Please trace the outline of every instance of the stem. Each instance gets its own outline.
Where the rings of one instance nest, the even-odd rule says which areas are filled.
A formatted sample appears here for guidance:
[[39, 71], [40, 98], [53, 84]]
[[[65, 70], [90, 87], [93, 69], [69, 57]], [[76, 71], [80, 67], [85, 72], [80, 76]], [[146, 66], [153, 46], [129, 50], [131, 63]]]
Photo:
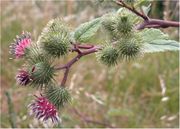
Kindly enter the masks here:
[[94, 45], [88, 44], [83, 44], [85, 45], [79, 44], [76, 46], [81, 49], [89, 49], [94, 47]]
[[61, 86], [65, 86], [65, 84], [67, 80], [68, 74], [72, 65], [77, 62], [80, 58], [86, 55], [88, 55], [96, 52], [102, 48], [100, 46], [96, 46], [88, 45], [90, 46], [84, 45], [79, 45], [81, 48], [88, 49], [84, 51], [81, 51], [77, 45], [74, 45], [74, 48], [72, 48], [72, 52], [74, 52], [74, 51], [78, 53], [77, 56], [76, 56], [66, 64], [63, 66], [59, 66], [54, 69], [59, 70], [65, 69], [64, 76], [61, 82]]
[[79, 53], [81, 53], [81, 50], [79, 49], [89, 49], [94, 47], [94, 45], [88, 44], [82, 44], [84, 45], [78, 44], [73, 44], [73, 49], [72, 47], [71, 51], [75, 51]]
[[11, 94], [7, 91], [6, 90], [5, 94], [7, 98], [8, 107], [9, 115], [9, 121], [11, 125], [12, 128], [16, 128], [17, 127], [16, 122], [16, 115], [14, 111], [14, 106], [13, 106]]
[[146, 28], [160, 28], [175, 27], [179, 27], [180, 26], [180, 22], [170, 21], [155, 19], [150, 19], [147, 21], [145, 21], [141, 24], [137, 26], [137, 28], [138, 30]]
[[57, 68], [56, 70], [62, 70], [60, 69], [65, 68], [64, 76], [62, 82], [61, 81], [61, 86], [65, 86], [66, 81], [68, 76], [69, 71], [71, 66], [81, 58], [81, 54], [79, 53], [77, 56], [72, 59], [72, 60], [62, 67]]
[[69, 70], [69, 68], [65, 68], [67, 69], [65, 70], [63, 79], [61, 83], [61, 86], [65, 86], [66, 81], [68, 76]]

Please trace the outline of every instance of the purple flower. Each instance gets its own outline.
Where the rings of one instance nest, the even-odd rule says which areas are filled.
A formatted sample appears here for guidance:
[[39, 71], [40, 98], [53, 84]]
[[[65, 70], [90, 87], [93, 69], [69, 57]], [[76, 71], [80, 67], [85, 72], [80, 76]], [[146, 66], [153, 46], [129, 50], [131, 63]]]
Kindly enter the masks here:
[[17, 36], [14, 43], [11, 44], [10, 49], [10, 53], [14, 56], [16, 57], [14, 58], [20, 58], [24, 56], [25, 55], [25, 51], [27, 47], [31, 44], [31, 38], [30, 33], [26, 32], [23, 32], [21, 36]]
[[20, 70], [16, 76], [16, 80], [18, 83], [19, 84], [24, 86], [30, 83], [32, 80], [28, 71], [24, 70]]
[[38, 119], [42, 119], [40, 120], [46, 121], [50, 119], [51, 119], [52, 122], [56, 124], [58, 124], [59, 121], [60, 123], [60, 118], [58, 117], [58, 113], [56, 107], [50, 102], [49, 101], [49, 100], [41, 95], [42, 96], [38, 97], [36, 95], [36, 99], [35, 102], [31, 103], [29, 106], [31, 113], [32, 114]]

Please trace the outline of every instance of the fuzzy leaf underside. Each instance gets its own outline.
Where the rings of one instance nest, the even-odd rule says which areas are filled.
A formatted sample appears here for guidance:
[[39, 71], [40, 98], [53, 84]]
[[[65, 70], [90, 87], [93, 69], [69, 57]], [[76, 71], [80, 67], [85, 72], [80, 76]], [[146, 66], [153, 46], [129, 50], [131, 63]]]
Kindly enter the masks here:
[[159, 52], [168, 51], [175, 51], [179, 50], [179, 43], [177, 41], [173, 40], [169, 40], [169, 39], [168, 35], [163, 33], [161, 30], [152, 28], [150, 29], [145, 29], [141, 32], [140, 32], [142, 36], [144, 44], [143, 49], [145, 53]]
[[171, 40], [167, 40], [159, 39], [161, 40], [156, 40], [152, 41], [149, 43], [145, 43], [144, 46], [144, 52], [147, 53], [157, 52], [170, 51], [176, 51], [180, 50], [180, 43], [176, 42], [178, 41]]
[[95, 19], [89, 22], [87, 22], [83, 24], [82, 24], [75, 30], [74, 35], [75, 40], [79, 42], [84, 42], [84, 43], [89, 41], [95, 34], [96, 36], [96, 33], [99, 29], [101, 25], [101, 18], [96, 18], [98, 19]]
[[150, 43], [155, 40], [165, 39], [166, 40], [169, 38], [167, 34], [164, 34], [161, 30], [157, 29], [152, 28], [148, 29], [145, 29], [141, 32], [140, 32], [142, 36], [144, 42], [146, 43]]

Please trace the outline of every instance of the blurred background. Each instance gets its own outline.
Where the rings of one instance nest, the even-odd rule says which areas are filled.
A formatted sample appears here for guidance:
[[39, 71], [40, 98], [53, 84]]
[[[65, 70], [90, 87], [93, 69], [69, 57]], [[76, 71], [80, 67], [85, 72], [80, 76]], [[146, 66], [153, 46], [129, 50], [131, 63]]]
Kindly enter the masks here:
[[[72, 103], [68, 105], [59, 113], [63, 123], [57, 127], [74, 127], [78, 128], [89, 127], [130, 127], [143, 127], [179, 127], [179, 57], [178, 52], [166, 52], [162, 53], [146, 54], [143, 59], [131, 62], [123, 62], [114, 68], [110, 69], [103, 65], [99, 64], [96, 60], [95, 55], [90, 55], [83, 58], [77, 63], [71, 69], [67, 84], [71, 90], [71, 94], [73, 99]], [[16, 35], [19, 35], [23, 30], [31, 32], [32, 34], [33, 41], [37, 41], [38, 36], [43, 28], [51, 18], [62, 17], [72, 28], [72, 29], [84, 22], [88, 21], [109, 12], [117, 10], [119, 7], [112, 4], [106, 4], [98, 5], [98, 2], [94, 0], [79, 0], [39, 1], [31, 0], [27, 1], [23, 0], [1, 0], [1, 57], [1, 76], [0, 80], [1, 86], [0, 100], [1, 106], [1, 119], [0, 126], [4, 128], [15, 127], [24, 128], [47, 127], [48, 125], [39, 123], [35, 118], [28, 116], [27, 105], [34, 99], [33, 94], [37, 91], [29, 87], [21, 87], [16, 84], [15, 77], [17, 70], [23, 65], [23, 61], [15, 60], [11, 60], [8, 52], [10, 43], [12, 42]], [[150, 13], [150, 17], [178, 21], [179, 17], [179, 1], [177, 0], [172, 1], [168, 0], [160, 1], [159, 0], [152, 3], [152, 9]], [[171, 38], [178, 41], [178, 28], [168, 28], [163, 30], [164, 32], [169, 34]], [[59, 61], [63, 64], [72, 58], [73, 54]], [[59, 73], [59, 79], [62, 79], [62, 73]]]

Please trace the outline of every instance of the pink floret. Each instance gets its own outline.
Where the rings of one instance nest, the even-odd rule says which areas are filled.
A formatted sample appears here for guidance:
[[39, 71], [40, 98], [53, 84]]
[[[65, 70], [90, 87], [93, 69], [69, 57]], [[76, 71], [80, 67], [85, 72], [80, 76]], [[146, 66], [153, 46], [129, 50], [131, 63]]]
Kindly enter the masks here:
[[26, 33], [23, 32], [21, 36], [16, 38], [15, 41], [15, 43], [12, 43], [10, 47], [10, 53], [16, 57], [14, 58], [20, 58], [24, 56], [25, 54], [26, 48], [28, 48], [30, 46], [31, 42], [31, 38], [30, 33], [26, 32]]
[[25, 86], [30, 83], [32, 79], [31, 78], [29, 72], [25, 70], [20, 70], [16, 76], [16, 80], [19, 85]]
[[50, 102], [49, 101], [49, 100], [41, 95], [40, 97], [35, 96], [37, 97], [36, 101], [29, 105], [29, 107], [31, 111], [32, 114], [38, 119], [43, 119], [41, 120], [46, 121], [50, 119], [51, 119], [53, 123], [57, 124], [59, 121], [59, 119], [56, 107]]

